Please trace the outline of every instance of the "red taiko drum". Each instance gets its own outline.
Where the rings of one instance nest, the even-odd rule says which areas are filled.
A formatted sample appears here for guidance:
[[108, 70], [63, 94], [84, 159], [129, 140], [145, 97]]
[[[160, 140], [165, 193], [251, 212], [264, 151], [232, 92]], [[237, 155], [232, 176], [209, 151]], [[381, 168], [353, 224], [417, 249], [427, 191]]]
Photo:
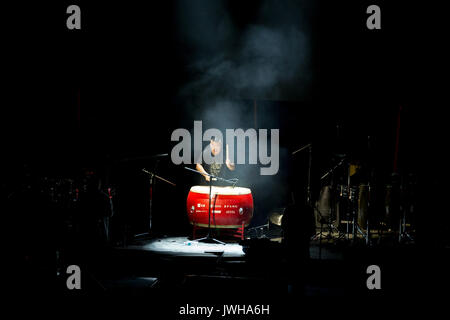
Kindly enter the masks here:
[[[253, 198], [250, 189], [241, 187], [213, 187], [211, 191], [211, 227], [216, 228], [239, 228], [243, 226], [248, 226], [253, 215]], [[190, 223], [202, 227], [208, 227], [209, 211], [208, 213], [209, 195], [209, 186], [192, 186], [187, 199], [187, 210]]]

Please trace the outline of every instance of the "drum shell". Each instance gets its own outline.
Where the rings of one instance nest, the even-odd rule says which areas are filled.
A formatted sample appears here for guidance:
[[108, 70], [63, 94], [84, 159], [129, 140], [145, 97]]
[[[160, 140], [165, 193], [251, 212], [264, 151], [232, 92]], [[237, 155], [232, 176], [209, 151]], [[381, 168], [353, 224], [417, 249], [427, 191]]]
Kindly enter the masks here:
[[[315, 219], [315, 223], [316, 227], [320, 228], [322, 226], [322, 222], [325, 224], [332, 223], [336, 228], [339, 224], [339, 202], [336, 194], [330, 186], [327, 185], [322, 187], [314, 211]], [[323, 220], [321, 222], [321, 217]]]
[[358, 201], [358, 224], [361, 228], [365, 229], [367, 228], [367, 224], [369, 213], [369, 207], [370, 193], [369, 195], [370, 190], [368, 185], [361, 184], [360, 186], [359, 184]]
[[[248, 226], [253, 216], [253, 198], [251, 193], [245, 194], [227, 194], [213, 193], [211, 200], [211, 228], [241, 228], [243, 223], [245, 227]], [[209, 217], [208, 207], [209, 201], [209, 194], [196, 192], [191, 190], [188, 195], [187, 202], [187, 210], [189, 222], [201, 227], [208, 227]]]
[[398, 224], [400, 216], [400, 205], [401, 207], [400, 198], [400, 189], [398, 185], [386, 185], [385, 194], [385, 215], [384, 219], [388, 229], [395, 229]]

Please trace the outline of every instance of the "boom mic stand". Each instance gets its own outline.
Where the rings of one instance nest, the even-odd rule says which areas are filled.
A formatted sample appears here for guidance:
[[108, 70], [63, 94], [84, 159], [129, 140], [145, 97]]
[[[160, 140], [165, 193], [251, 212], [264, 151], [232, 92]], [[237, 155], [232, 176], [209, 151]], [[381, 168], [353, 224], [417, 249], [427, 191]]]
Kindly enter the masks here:
[[206, 173], [202, 173], [197, 170], [192, 169], [187, 167], [183, 167], [186, 169], [190, 171], [195, 172], [204, 176], [205, 175], [209, 177], [209, 195], [208, 216], [208, 231], [207, 236], [196, 240], [198, 242], [202, 241], [205, 242], [213, 243], [217, 243], [225, 245], [226, 243], [216, 239], [211, 236], [211, 203], [212, 185], [212, 181], [214, 180], [218, 181], [217, 180], [229, 183], [233, 185], [233, 187], [235, 186], [238, 181], [238, 179], [237, 178], [229, 179], [224, 179], [214, 175]]
[[[150, 233], [152, 228], [152, 218], [153, 198], [153, 193], [155, 178], [165, 182], [173, 186], [177, 185], [157, 175], [153, 172], [151, 172], [143, 168], [142, 171], [147, 174], [149, 175], [150, 187], [149, 211], [149, 231], [145, 233], [135, 235], [135, 237], [138, 237], [151, 234]], [[155, 168], [156, 170], [156, 166], [155, 164]]]
[[308, 167], [308, 171], [307, 188], [307, 197], [306, 201], [308, 205], [312, 208], [313, 206], [311, 202], [312, 201], [311, 196], [311, 177], [312, 157], [312, 143], [310, 143], [308, 144], [293, 152], [292, 151], [292, 155], [296, 155], [295, 154], [304, 150], [305, 150], [307, 147], [309, 151]]

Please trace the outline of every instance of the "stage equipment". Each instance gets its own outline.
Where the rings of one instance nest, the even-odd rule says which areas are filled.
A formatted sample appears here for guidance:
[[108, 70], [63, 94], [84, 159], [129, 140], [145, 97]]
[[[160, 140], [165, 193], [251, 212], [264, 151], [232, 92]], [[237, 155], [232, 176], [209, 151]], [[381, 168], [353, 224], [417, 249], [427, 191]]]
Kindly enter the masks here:
[[398, 231], [398, 241], [401, 242], [404, 240], [414, 241], [414, 239], [410, 233], [408, 233], [406, 229], [407, 225], [407, 220], [411, 220], [413, 218], [414, 210], [414, 203], [416, 196], [413, 190], [415, 186], [412, 186], [408, 183], [401, 182], [400, 175], [393, 173], [391, 184], [386, 185], [385, 202], [385, 220], [387, 229], [396, 232]]
[[[238, 178], [230, 179], [224, 179], [208, 173], [203, 173], [185, 166], [185, 169], [203, 175], [209, 176], [209, 187], [203, 186], [193, 186], [189, 193], [187, 201], [187, 211], [190, 222], [195, 226], [200, 226], [208, 228], [207, 236], [196, 240], [197, 241], [214, 242], [224, 244], [224, 242], [214, 239], [211, 235], [211, 210], [213, 211], [214, 219], [214, 224], [216, 228], [242, 228], [248, 225], [253, 214], [253, 200], [250, 189], [235, 186], [238, 181]], [[218, 180], [234, 185], [231, 187], [213, 187], [212, 182]], [[214, 203], [211, 202], [214, 195]], [[220, 211], [215, 209], [220, 207]]]
[[333, 198], [332, 189], [330, 185], [327, 185], [322, 187], [320, 192], [318, 202], [317, 200], [315, 208], [316, 227], [320, 227], [320, 223], [326, 223], [329, 221], [335, 224], [335, 217], [331, 216], [332, 214], [332, 204]]
[[211, 200], [212, 204], [211, 208], [213, 216], [211, 224], [216, 228], [238, 228], [243, 225], [248, 226], [253, 215], [253, 197], [250, 189], [241, 187], [211, 187], [211, 199], [209, 197], [209, 186], [192, 186], [187, 199], [187, 210], [190, 223], [203, 227], [208, 227], [209, 223], [209, 216], [208, 203]]
[[107, 197], [108, 197], [109, 201], [109, 215], [105, 216], [103, 219], [103, 225], [105, 234], [106, 242], [109, 243], [110, 241], [110, 220], [114, 215], [114, 211], [113, 200], [114, 190], [110, 187], [108, 187], [106, 193], [105, 191], [101, 191], [101, 193]]
[[[358, 232], [362, 235], [366, 242], [366, 245], [370, 243], [369, 235], [370, 233], [368, 225], [367, 215], [368, 211], [368, 206], [367, 209], [360, 207], [360, 204], [368, 205], [367, 201], [368, 197], [368, 193], [370, 189], [368, 185], [364, 187], [349, 186], [349, 206], [350, 214], [352, 218], [352, 241], [355, 242]], [[366, 224], [367, 232], [364, 232], [362, 224]], [[364, 197], [363, 199], [360, 199], [360, 195]]]
[[[148, 170], [144, 168], [143, 167], [142, 172], [146, 173], [149, 177], [149, 230], [148, 232], [135, 235], [135, 237], [145, 236], [146, 235], [150, 234], [152, 227], [153, 203], [153, 191], [155, 182], [155, 178], [160, 180], [175, 187], [177, 185], [176, 184], [155, 174], [155, 173]], [[154, 170], [155, 172], [158, 164], [158, 161], [156, 161], [153, 172]]]
[[[368, 220], [369, 204], [370, 184], [364, 185], [354, 185], [351, 178], [360, 170], [360, 164], [355, 164], [350, 161], [345, 166], [345, 172], [342, 177], [346, 179], [346, 185], [338, 185], [339, 197], [339, 204], [345, 205], [346, 225], [346, 236], [348, 241], [350, 237], [350, 231], [349, 224], [352, 223], [352, 228], [351, 232], [352, 236], [352, 243], [356, 240], [358, 232], [366, 240], [366, 244], [370, 244], [370, 232]], [[341, 211], [341, 206], [339, 206], [339, 211]], [[363, 232], [365, 228], [367, 232]]]
[[246, 236], [247, 239], [259, 239], [266, 238], [270, 239], [279, 238], [280, 240], [283, 236], [283, 220], [285, 216], [286, 208], [275, 208], [269, 212], [266, 223], [262, 225], [257, 226], [247, 229]]
[[328, 177], [329, 177], [328, 183], [322, 187], [319, 198], [314, 207], [316, 218], [316, 225], [320, 224], [321, 229], [320, 236], [322, 235], [323, 225], [326, 224], [329, 232], [329, 238], [334, 230], [339, 233], [339, 237], [341, 237], [341, 232], [337, 228], [340, 222], [339, 212], [337, 209], [339, 199], [337, 195], [342, 196], [349, 189], [345, 186], [335, 184], [336, 176], [336, 170], [342, 166], [347, 158], [343, 158], [334, 166], [321, 176], [321, 181]]
[[296, 155], [295, 154], [304, 150], [307, 148], [308, 148], [309, 155], [308, 164], [308, 171], [307, 188], [307, 192], [306, 203], [311, 207], [313, 207], [311, 196], [311, 178], [312, 158], [312, 143], [310, 143], [308, 144], [293, 152], [292, 151], [292, 155]]
[[285, 212], [285, 208], [278, 208], [274, 210], [269, 214], [269, 222], [274, 225], [279, 226], [281, 227], [282, 223], [282, 220]]
[[315, 218], [315, 227], [320, 226], [319, 232], [314, 235], [311, 240], [319, 239], [319, 257], [321, 260], [322, 244], [322, 240], [324, 232], [324, 225], [328, 232], [327, 239], [334, 239], [333, 234], [335, 231], [338, 235], [338, 240], [346, 236], [337, 227], [340, 221], [339, 219], [338, 212], [336, 209], [338, 204], [338, 190], [335, 182], [336, 176], [336, 170], [342, 166], [345, 162], [346, 158], [344, 156], [338, 163], [321, 176], [320, 181], [322, 182], [327, 178], [329, 178], [326, 184], [322, 186], [318, 201], [313, 206]]
[[399, 242], [405, 239], [412, 241], [414, 241], [414, 237], [407, 231], [407, 219], [412, 227], [414, 219], [416, 205], [417, 195], [417, 185], [416, 176], [413, 174], [409, 174], [406, 178], [406, 180], [402, 189], [402, 208], [400, 226]]
[[370, 184], [360, 184], [359, 186], [358, 199], [358, 223], [361, 228], [366, 230], [369, 231], [369, 216], [370, 194]]

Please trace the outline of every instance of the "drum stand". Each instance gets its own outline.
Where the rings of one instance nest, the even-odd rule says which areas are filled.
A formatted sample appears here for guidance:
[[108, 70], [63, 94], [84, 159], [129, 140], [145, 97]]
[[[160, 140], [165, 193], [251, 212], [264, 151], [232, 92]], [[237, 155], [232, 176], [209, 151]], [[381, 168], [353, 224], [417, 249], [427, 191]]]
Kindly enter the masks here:
[[367, 232], [364, 232], [360, 225], [358, 224], [357, 217], [357, 213], [358, 205], [355, 205], [354, 201], [355, 202], [357, 203], [357, 199], [356, 202], [349, 198], [350, 202], [351, 209], [352, 215], [352, 242], [354, 243], [356, 239], [357, 235], [357, 233], [361, 234], [365, 240], [366, 244], [366, 245], [370, 245], [370, 227], [369, 216], [367, 219]]
[[[329, 176], [331, 177], [330, 181], [331, 191], [330, 213], [328, 219], [324, 218], [322, 214], [315, 204], [314, 207], [320, 218], [320, 231], [313, 236], [310, 240], [315, 240], [319, 236], [319, 259], [321, 259], [322, 249], [323, 228], [325, 223], [328, 230], [328, 234], [326, 238], [329, 240], [332, 239], [334, 240], [333, 233], [334, 231], [338, 233], [337, 239], [340, 239], [345, 236], [333, 223], [333, 217], [339, 218], [338, 217], [335, 212], [336, 198], [334, 182], [335, 170], [339, 167], [344, 163], [345, 159], [343, 159], [332, 168], [327, 171], [320, 179], [321, 181]], [[309, 192], [310, 190], [308, 187], [308, 196], [310, 200]]]
[[357, 237], [358, 233], [362, 235], [367, 245], [370, 241], [369, 237], [370, 233], [369, 225], [369, 221], [367, 221], [367, 232], [366, 234], [358, 223], [357, 219], [358, 213], [358, 202], [357, 191], [352, 195], [351, 181], [350, 176], [350, 172], [347, 168], [347, 196], [348, 206], [346, 216], [347, 223], [346, 224], [346, 229], [347, 240], [348, 242], [350, 233], [349, 226], [349, 219], [351, 216], [352, 224], [352, 243], [354, 243]]
[[[319, 216], [320, 227], [320, 231], [314, 235], [311, 239], [314, 240], [318, 238], [319, 236], [319, 240], [321, 240], [324, 232], [328, 230], [327, 240], [328, 239], [333, 239], [333, 232], [339, 233], [338, 234], [338, 239], [342, 237], [343, 233], [333, 224], [333, 213], [331, 213], [327, 219], [324, 217], [316, 205], [314, 208], [318, 214]], [[325, 225], [325, 229], [324, 231], [324, 227]]]
[[107, 192], [101, 191], [101, 193], [108, 197], [109, 201], [109, 207], [110, 211], [109, 215], [105, 216], [103, 219], [103, 224], [105, 235], [106, 243], [110, 243], [110, 220], [114, 215], [113, 197], [112, 192], [113, 192], [111, 187], [107, 187]]
[[406, 211], [407, 210], [403, 209], [402, 216], [400, 219], [399, 230], [399, 236], [398, 241], [401, 242], [403, 241], [401, 240], [407, 239], [411, 241], [414, 241], [414, 239], [406, 230]]
[[[367, 245], [368, 243], [369, 245], [369, 232], [365, 233], [360, 226], [357, 221], [357, 214], [355, 208], [352, 208], [352, 216], [353, 214], [352, 221], [352, 225], [353, 223], [352, 230], [352, 242], [355, 242], [356, 236], [357, 238], [357, 233], [361, 234], [365, 240]], [[368, 224], [367, 228], [369, 228], [369, 222], [366, 223]]]
[[224, 179], [211, 174], [206, 173], [202, 173], [196, 170], [186, 167], [184, 168], [186, 169], [195, 172], [204, 176], [205, 175], [209, 177], [209, 202], [208, 207], [209, 205], [208, 212], [208, 229], [207, 236], [199, 239], [195, 239], [195, 241], [200, 242], [213, 243], [217, 243], [225, 245], [226, 243], [216, 239], [211, 236], [211, 208], [212, 186], [212, 181], [214, 180], [218, 180], [226, 182], [232, 184], [233, 188], [239, 180], [237, 178], [231, 179]]
[[[334, 180], [335, 174], [335, 170], [341, 166], [345, 161], [346, 159], [344, 158], [333, 167], [320, 177], [321, 182], [324, 179], [329, 176], [331, 177], [330, 182], [332, 196], [331, 197], [330, 210], [331, 210], [329, 218], [327, 222], [328, 230], [329, 228], [329, 233], [328, 238], [331, 239], [332, 237], [332, 232], [335, 231], [338, 233], [338, 240], [344, 236], [342, 232], [335, 226], [334, 226], [332, 222], [332, 218], [334, 217], [338, 218], [335, 211], [336, 210], [335, 206], [336, 204], [335, 185]], [[317, 210], [321, 219], [321, 230], [319, 234], [320, 236], [322, 235], [323, 219], [321, 214], [319, 210]]]
[[315, 240], [319, 237], [319, 259], [321, 259], [322, 247], [322, 242], [324, 230], [323, 228], [325, 224], [328, 231], [328, 235], [327, 233], [326, 239], [329, 240], [335, 239], [333, 236], [333, 232], [337, 232], [339, 234], [338, 235], [337, 239], [341, 239], [345, 235], [334, 225], [332, 220], [333, 214], [331, 213], [327, 219], [323, 217], [320, 211], [317, 207], [318, 206], [314, 206], [314, 208], [317, 212], [319, 214], [320, 220], [319, 218], [320, 224], [320, 231], [314, 235], [311, 239], [311, 240]]

